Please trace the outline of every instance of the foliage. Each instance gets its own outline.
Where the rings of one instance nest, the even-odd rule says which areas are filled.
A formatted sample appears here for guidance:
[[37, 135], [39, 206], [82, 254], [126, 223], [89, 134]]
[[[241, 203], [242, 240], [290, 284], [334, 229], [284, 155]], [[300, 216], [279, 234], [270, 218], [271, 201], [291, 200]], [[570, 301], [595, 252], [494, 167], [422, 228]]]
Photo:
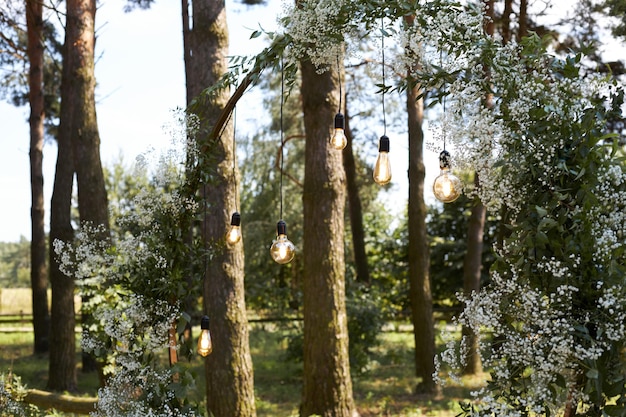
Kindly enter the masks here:
[[7, 374], [0, 374], [0, 417], [34, 417], [42, 415], [36, 407], [24, 403], [23, 399], [25, 395], [25, 388], [21, 382], [21, 378], [11, 373]]
[[[467, 306], [459, 321], [479, 333], [488, 332], [495, 342], [482, 340], [483, 362], [492, 369], [490, 385], [476, 393], [480, 401], [467, 411], [473, 415], [527, 415], [531, 413], [551, 415], [569, 408], [586, 415], [623, 415], [626, 411], [626, 391], [623, 354], [626, 339], [625, 240], [626, 175], [622, 158], [617, 158], [617, 144], [605, 145], [603, 141], [615, 136], [605, 131], [607, 120], [621, 113], [624, 92], [613, 82], [594, 76], [581, 77], [581, 55], [559, 59], [546, 53], [541, 39], [534, 34], [518, 44], [501, 45], [487, 38], [480, 43], [470, 42], [466, 49], [443, 40], [444, 51], [455, 51], [445, 71], [457, 75], [451, 83], [450, 111], [442, 126], [459, 148], [457, 155], [480, 174], [482, 188], [473, 190], [492, 211], [504, 206], [509, 220], [508, 233], [497, 253], [497, 260], [492, 269], [490, 285], [467, 300]], [[452, 344], [442, 357], [461, 367]], [[488, 110], [481, 104], [487, 90], [494, 95], [494, 107]], [[484, 67], [489, 68], [489, 79], [484, 76]]]
[[[8, 0], [0, 8], [0, 71], [4, 72], [0, 79], [0, 98], [8, 100], [16, 106], [22, 106], [28, 104], [29, 89], [28, 84], [28, 65], [26, 53], [27, 45], [27, 34], [24, 7], [24, 2]], [[47, 135], [52, 138], [56, 138], [60, 108], [60, 98], [62, 42], [52, 21], [45, 16], [43, 22], [44, 62], [44, 107], [46, 116], [44, 122]]]
[[17, 242], [0, 242], [0, 282], [2, 287], [7, 288], [30, 287], [30, 242], [23, 237]]
[[[444, 306], [451, 304], [459, 305], [455, 294], [463, 290], [463, 276], [464, 260], [467, 249], [467, 230], [472, 207], [475, 201], [462, 194], [455, 202], [430, 206], [427, 223], [428, 233], [431, 239], [430, 246], [430, 270], [431, 288], [434, 305]], [[498, 219], [494, 215], [487, 216], [483, 237], [483, 245], [481, 279], [481, 288], [489, 281], [489, 269], [494, 260], [492, 248], [496, 239]], [[464, 182], [471, 183], [468, 177]]]
[[[195, 242], [188, 244], [184, 231], [189, 229], [200, 207], [192, 197], [182, 195], [180, 191], [185, 177], [178, 167], [186, 160], [186, 150], [173, 150], [158, 158], [154, 167], [150, 166], [150, 159], [145, 156], [139, 169], [149, 170], [139, 176], [153, 175], [150, 185], [139, 190], [135, 196], [119, 199], [128, 203], [119, 213], [118, 230], [111, 243], [92, 238], [98, 231], [84, 226], [77, 234], [74, 243], [55, 242], [55, 248], [65, 274], [77, 278], [81, 291], [89, 300], [85, 310], [92, 314], [97, 324], [84, 335], [82, 347], [101, 360], [108, 378], [106, 386], [100, 390], [96, 415], [108, 416], [119, 415], [164, 415], [187, 416], [202, 414], [200, 410], [189, 401], [188, 393], [195, 388], [195, 380], [190, 369], [180, 363], [174, 367], [166, 367], [162, 357], [171, 342], [167, 336], [174, 325], [177, 334], [191, 318], [181, 310], [180, 301], [188, 292], [199, 292], [200, 277], [197, 264], [210, 255]], [[182, 137], [194, 133], [183, 128]]]

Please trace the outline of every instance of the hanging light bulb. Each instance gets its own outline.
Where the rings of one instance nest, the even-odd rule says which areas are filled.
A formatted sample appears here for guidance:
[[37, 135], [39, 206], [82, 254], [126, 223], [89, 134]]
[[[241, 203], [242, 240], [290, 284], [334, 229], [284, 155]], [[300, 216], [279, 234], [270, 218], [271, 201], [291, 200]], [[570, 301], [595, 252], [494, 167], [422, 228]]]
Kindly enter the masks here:
[[270, 249], [270, 253], [274, 261], [280, 264], [285, 264], [290, 262], [294, 258], [295, 254], [295, 245], [287, 238], [286, 231], [286, 223], [281, 219], [277, 224], [277, 239], [273, 241]]
[[241, 215], [237, 212], [233, 212], [231, 219], [230, 228], [226, 235], [226, 239], [229, 244], [234, 245], [240, 241], [242, 237], [241, 228], [240, 229], [241, 219]]
[[450, 153], [444, 150], [440, 154], [439, 158], [441, 173], [435, 180], [433, 186], [433, 191], [436, 198], [445, 203], [449, 203], [455, 201], [461, 194], [462, 184], [460, 179], [451, 173], [451, 158]]
[[382, 185], [388, 184], [391, 180], [392, 175], [391, 172], [391, 167], [389, 158], [388, 153], [390, 149], [390, 142], [389, 138], [385, 134], [380, 138], [379, 145], [379, 153], [374, 169], [373, 174], [374, 180], [377, 184]]
[[342, 150], [346, 147], [347, 143], [347, 139], [345, 135], [345, 119], [343, 114], [337, 113], [335, 116], [334, 123], [335, 129], [330, 141], [331, 146], [335, 149]]
[[208, 356], [212, 351], [213, 349], [211, 337], [209, 329], [209, 317], [205, 315], [201, 320], [201, 332], [200, 336], [198, 340], [197, 350], [200, 355], [204, 357]]

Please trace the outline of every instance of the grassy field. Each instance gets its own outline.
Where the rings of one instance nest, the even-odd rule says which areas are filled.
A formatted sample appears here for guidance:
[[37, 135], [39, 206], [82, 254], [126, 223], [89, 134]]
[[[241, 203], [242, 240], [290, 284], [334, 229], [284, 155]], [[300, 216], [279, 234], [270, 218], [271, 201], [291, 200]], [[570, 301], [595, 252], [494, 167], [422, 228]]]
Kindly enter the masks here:
[[[417, 381], [414, 375], [413, 354], [413, 336], [411, 331], [383, 331], [379, 336], [380, 344], [374, 351], [371, 365], [364, 373], [352, 375], [353, 391], [358, 410], [362, 417], [383, 416], [402, 416], [406, 417], [425, 416], [453, 417], [460, 412], [459, 402], [468, 399], [470, 390], [477, 389], [483, 377], [469, 378], [463, 382], [463, 386], [449, 384], [443, 387], [443, 395], [437, 398], [414, 394]], [[279, 417], [297, 416], [301, 392], [302, 364], [286, 358], [288, 339], [293, 329], [268, 323], [251, 325], [250, 341], [254, 367], [258, 416]], [[20, 376], [28, 388], [46, 389], [48, 366], [47, 356], [33, 356], [32, 351], [33, 336], [31, 332], [0, 332], [0, 373], [12, 372]], [[78, 372], [79, 395], [93, 396], [97, 393], [97, 375]], [[197, 397], [202, 400], [204, 387], [203, 367], [197, 358], [196, 372], [199, 376]], [[8, 328], [0, 323], [0, 330]], [[76, 362], [80, 364], [79, 354]]]

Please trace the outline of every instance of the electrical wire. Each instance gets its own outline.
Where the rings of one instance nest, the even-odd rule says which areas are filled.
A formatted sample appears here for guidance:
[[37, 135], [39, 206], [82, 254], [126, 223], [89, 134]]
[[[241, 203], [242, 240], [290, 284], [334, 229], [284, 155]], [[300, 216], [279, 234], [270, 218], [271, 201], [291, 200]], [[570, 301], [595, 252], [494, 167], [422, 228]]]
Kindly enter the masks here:
[[384, 39], [385, 35], [384, 26], [384, 18], [381, 18], [381, 37], [382, 59], [382, 104], [383, 122], [383, 126], [384, 130], [383, 135], [386, 136], [386, 122], [385, 101], [385, 92], [386, 88], [385, 81], [385, 52]]
[[238, 192], [236, 172], [237, 161], [236, 150], [236, 124], [237, 120], [236, 111], [236, 106], [233, 110], [233, 156], [232, 154], [233, 160], [232, 173], [235, 192], [235, 197], [234, 195], [235, 203], [235, 211], [238, 212]]
[[280, 139], [281, 143], [280, 148], [280, 158], [281, 156], [280, 168], [280, 219], [284, 218], [283, 217], [283, 182], [284, 160], [284, 143], [283, 120], [284, 91], [284, 65], [283, 58], [281, 55], [281, 88], [280, 111]]

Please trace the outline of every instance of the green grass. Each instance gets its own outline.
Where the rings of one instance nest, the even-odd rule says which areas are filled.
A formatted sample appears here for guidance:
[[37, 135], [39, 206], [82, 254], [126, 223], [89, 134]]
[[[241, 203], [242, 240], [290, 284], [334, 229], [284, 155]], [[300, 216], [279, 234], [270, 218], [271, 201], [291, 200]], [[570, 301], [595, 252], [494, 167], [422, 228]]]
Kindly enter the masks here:
[[[0, 373], [12, 373], [20, 377], [23, 383], [29, 388], [45, 390], [48, 379], [48, 355], [37, 355], [33, 354], [33, 348], [34, 338], [32, 332], [0, 332], [0, 344], [3, 348], [0, 352]], [[80, 371], [81, 358], [79, 342], [77, 337], [77, 349], [76, 362], [79, 367], [77, 371], [78, 393], [73, 393], [77, 395], [94, 396], [98, 387], [98, 378], [96, 373], [84, 373]]]
[[[428, 416], [453, 417], [461, 411], [457, 403], [470, 397], [469, 392], [480, 384], [481, 378], [466, 379], [463, 386], [449, 385], [444, 387], [442, 396], [435, 398], [414, 393], [418, 380], [414, 375], [413, 354], [413, 334], [409, 331], [387, 331], [379, 335], [380, 345], [373, 350], [373, 360], [368, 369], [352, 378], [354, 399], [361, 417], [384, 416]], [[259, 417], [286, 417], [298, 415], [302, 386], [302, 363], [287, 359], [288, 338], [295, 329], [266, 323], [251, 325], [250, 342], [254, 366], [257, 413]], [[0, 332], [0, 373], [11, 371], [22, 378], [22, 382], [30, 388], [45, 389], [48, 370], [47, 356], [36, 356], [32, 354], [33, 337], [31, 332], [20, 332], [6, 333]], [[95, 395], [97, 388], [97, 375], [83, 373], [78, 369], [79, 395]], [[204, 371], [201, 360], [193, 360], [192, 365], [198, 377], [197, 395], [199, 399], [203, 398], [204, 388]], [[77, 364], [80, 364], [80, 353], [77, 353]]]

